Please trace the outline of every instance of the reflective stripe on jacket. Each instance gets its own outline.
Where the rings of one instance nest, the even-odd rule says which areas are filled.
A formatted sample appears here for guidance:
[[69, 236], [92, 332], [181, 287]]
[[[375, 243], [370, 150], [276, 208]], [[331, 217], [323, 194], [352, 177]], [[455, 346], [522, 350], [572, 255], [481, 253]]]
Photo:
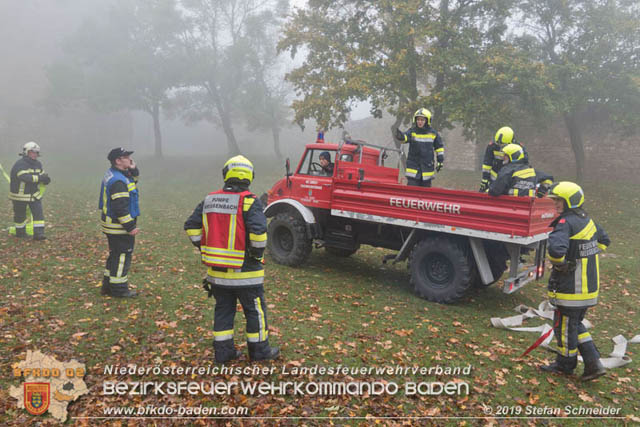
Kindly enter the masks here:
[[112, 234], [126, 234], [135, 228], [136, 218], [140, 215], [139, 204], [139, 195], [136, 182], [128, 177], [121, 171], [111, 167], [105, 174], [101, 186], [99, 204], [99, 208], [101, 211], [101, 225], [103, 233]]
[[554, 228], [548, 239], [548, 256], [553, 265], [564, 267], [554, 269], [549, 280], [548, 291], [549, 296], [557, 306], [580, 308], [596, 305], [599, 292], [599, 263], [598, 254], [609, 246], [610, 240], [605, 230], [598, 225], [581, 209], [567, 210], [551, 224]]
[[215, 286], [230, 287], [261, 286], [264, 281], [263, 255], [267, 240], [266, 227], [266, 220], [261, 202], [244, 186], [228, 185], [223, 190], [211, 193], [197, 207], [185, 223], [184, 228], [193, 244], [200, 247], [202, 262], [208, 266], [207, 281]]
[[432, 179], [435, 171], [434, 156], [434, 151], [438, 162], [444, 162], [444, 148], [442, 140], [439, 134], [432, 127], [420, 128], [414, 126], [404, 133], [404, 143], [409, 143], [409, 148], [406, 165], [405, 175], [410, 178], [422, 179], [424, 181]]
[[40, 177], [44, 172], [42, 165], [38, 160], [32, 159], [26, 156], [22, 156], [13, 166], [10, 173], [10, 186], [9, 199], [17, 201], [24, 201], [28, 202], [41, 199], [42, 195], [39, 186], [39, 181]]
[[508, 195], [530, 197], [535, 197], [535, 193], [537, 180], [535, 170], [520, 160], [521, 161], [512, 162], [501, 168], [495, 181], [491, 182], [489, 189], [489, 194], [493, 196]]

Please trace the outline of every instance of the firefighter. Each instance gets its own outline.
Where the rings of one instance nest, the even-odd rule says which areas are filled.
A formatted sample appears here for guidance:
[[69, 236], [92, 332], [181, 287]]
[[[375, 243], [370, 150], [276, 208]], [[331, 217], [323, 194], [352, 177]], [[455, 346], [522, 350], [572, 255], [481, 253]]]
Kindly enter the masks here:
[[599, 289], [599, 275], [598, 254], [609, 246], [610, 240], [604, 229], [594, 222], [582, 208], [584, 201], [584, 194], [580, 186], [574, 183], [565, 181], [557, 183], [550, 188], [549, 197], [554, 199], [559, 216], [551, 223], [553, 229], [548, 240], [548, 256], [553, 266], [548, 285], [548, 294], [552, 303], [557, 308], [554, 317], [554, 331], [558, 347], [558, 354], [553, 364], [540, 366], [543, 371], [566, 374], [571, 374], [577, 365], [577, 352], [581, 353], [585, 366], [581, 380], [589, 381], [605, 374], [605, 370], [600, 361], [600, 356], [590, 334], [582, 323], [588, 308], [597, 305]]
[[122, 298], [136, 297], [137, 293], [129, 288], [128, 275], [135, 243], [135, 236], [141, 231], [137, 226], [137, 218], [140, 214], [137, 184], [139, 172], [134, 160], [130, 157], [133, 152], [119, 147], [110, 151], [107, 157], [111, 164], [102, 181], [99, 202], [99, 208], [101, 212], [101, 227], [108, 240], [109, 252], [103, 277], [101, 294]]
[[491, 184], [497, 177], [500, 169], [503, 165], [503, 156], [502, 148], [509, 144], [517, 144], [521, 146], [524, 154], [524, 159], [525, 163], [529, 163], [528, 154], [525, 148], [520, 143], [516, 141], [513, 129], [505, 126], [499, 129], [496, 133], [493, 142], [489, 143], [485, 151], [482, 167], [482, 178], [479, 192], [487, 192]]
[[34, 142], [27, 142], [23, 147], [21, 157], [12, 167], [10, 175], [10, 188], [9, 197], [12, 201], [13, 205], [15, 229], [15, 236], [22, 239], [27, 237], [26, 227], [28, 222], [27, 215], [27, 207], [29, 208], [33, 217], [33, 239], [38, 241], [46, 239], [44, 231], [45, 223], [43, 214], [41, 185], [47, 185], [52, 181], [43, 168], [41, 162], [37, 160], [40, 154], [40, 146]]
[[202, 262], [209, 267], [204, 283], [205, 288], [216, 301], [214, 312], [214, 339], [213, 344], [216, 364], [240, 358], [241, 352], [235, 348], [233, 336], [237, 299], [242, 306], [246, 322], [246, 335], [249, 356], [252, 361], [276, 359], [279, 355], [279, 348], [269, 346], [267, 315], [267, 306], [264, 295], [264, 276], [263, 257], [267, 239], [267, 227], [262, 203], [249, 190], [249, 186], [255, 177], [252, 162], [240, 155], [227, 160], [222, 171], [224, 186], [221, 190], [210, 193], [195, 209], [183, 226], [193, 244], [199, 248]]
[[507, 195], [535, 197], [537, 180], [536, 171], [526, 163], [523, 150], [521, 146], [516, 144], [508, 144], [502, 148], [504, 166], [500, 170], [496, 179], [490, 185], [489, 190], [489, 194], [493, 196]]
[[415, 112], [413, 119], [413, 126], [404, 133], [397, 128], [395, 132], [395, 137], [403, 143], [409, 143], [409, 149], [405, 173], [409, 185], [427, 187], [431, 187], [431, 182], [434, 176], [434, 170], [438, 172], [442, 169], [444, 160], [444, 147], [442, 139], [438, 133], [431, 126], [431, 112], [425, 108], [421, 108]]

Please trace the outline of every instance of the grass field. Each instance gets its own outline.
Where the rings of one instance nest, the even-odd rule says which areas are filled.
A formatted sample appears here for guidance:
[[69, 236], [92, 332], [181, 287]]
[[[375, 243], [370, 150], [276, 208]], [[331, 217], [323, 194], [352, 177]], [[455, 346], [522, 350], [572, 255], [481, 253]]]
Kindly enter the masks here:
[[[282, 356], [272, 376], [137, 376], [104, 374], [105, 365], [172, 366], [209, 366], [212, 362], [212, 299], [207, 299], [200, 283], [205, 271], [182, 229], [185, 219], [206, 193], [221, 187], [220, 170], [224, 160], [207, 158], [139, 159], [142, 218], [129, 278], [141, 295], [137, 299], [121, 300], [101, 296], [98, 292], [108, 245], [98, 228], [97, 193], [106, 162], [89, 160], [77, 166], [61, 158], [42, 158], [53, 179], [44, 200], [47, 242], [18, 241], [4, 232], [0, 236], [0, 373], [0, 423], [56, 422], [51, 417], [31, 417], [8, 395], [8, 387], [21, 382], [11, 376], [11, 365], [25, 358], [26, 351], [38, 349], [63, 361], [77, 359], [87, 364], [86, 382], [91, 391], [69, 406], [69, 417], [100, 417], [109, 406], [245, 406], [252, 417], [483, 417], [487, 406], [497, 412], [511, 406], [506, 415], [525, 415], [526, 408], [614, 407], [625, 420], [607, 420], [612, 424], [640, 422], [640, 368], [637, 360], [592, 383], [581, 384], [577, 377], [543, 376], [535, 367], [552, 359], [552, 354], [540, 349], [523, 359], [518, 357], [538, 336], [531, 334], [492, 329], [489, 318], [512, 316], [518, 303], [536, 307], [545, 297], [546, 282], [532, 283], [513, 295], [504, 295], [497, 286], [475, 291], [457, 305], [437, 305], [417, 298], [411, 289], [405, 262], [395, 266], [382, 265], [381, 258], [390, 251], [366, 247], [350, 258], [339, 259], [315, 249], [308, 264], [298, 269], [280, 266], [267, 259], [265, 288], [272, 344], [281, 347]], [[613, 349], [612, 337], [622, 333], [627, 339], [639, 333], [640, 221], [640, 196], [636, 185], [626, 182], [603, 181], [586, 183], [587, 211], [610, 233], [613, 243], [601, 263], [601, 303], [586, 315], [594, 323], [593, 336], [604, 357]], [[397, 394], [354, 396], [344, 394], [331, 396], [247, 395], [239, 392], [222, 396], [189, 395], [103, 396], [103, 382], [112, 381], [325, 381], [396, 382], [401, 388]], [[296, 377], [282, 372], [282, 367], [338, 366], [359, 367], [471, 367], [470, 375], [360, 374], [324, 376], [302, 375]], [[470, 391], [462, 396], [406, 396], [402, 387], [406, 382], [468, 382]], [[256, 158], [258, 176], [251, 190], [260, 195], [283, 173], [283, 165]], [[479, 179], [476, 173], [444, 171], [435, 185], [476, 189]], [[236, 320], [236, 341], [246, 355], [232, 366], [248, 366], [244, 337], [244, 319], [239, 311]], [[0, 219], [7, 227], [13, 220], [4, 184], [0, 184]], [[536, 422], [518, 418], [504, 420], [442, 419], [436, 422], [458, 424]], [[640, 346], [631, 344], [627, 355], [638, 358]], [[571, 420], [575, 424], [603, 424], [603, 420]], [[569, 420], [543, 419], [537, 422], [565, 425]], [[305, 419], [306, 424], [326, 424], [326, 419]], [[156, 424], [172, 424], [181, 420], [155, 419]], [[99, 421], [75, 418], [70, 423], [95, 423]], [[293, 424], [296, 420], [282, 418], [274, 421]], [[542, 323], [531, 319], [527, 327]], [[336, 418], [338, 425], [350, 421]], [[202, 423], [191, 418], [184, 423]]]

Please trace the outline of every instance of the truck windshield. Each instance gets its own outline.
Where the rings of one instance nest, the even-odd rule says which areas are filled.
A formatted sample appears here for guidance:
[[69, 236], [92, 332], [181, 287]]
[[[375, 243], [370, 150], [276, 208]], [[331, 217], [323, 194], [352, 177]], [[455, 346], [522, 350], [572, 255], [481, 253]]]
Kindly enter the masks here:
[[307, 151], [304, 159], [298, 173], [303, 175], [324, 176], [333, 176], [334, 163], [336, 152], [335, 150], [323, 150], [313, 149]]

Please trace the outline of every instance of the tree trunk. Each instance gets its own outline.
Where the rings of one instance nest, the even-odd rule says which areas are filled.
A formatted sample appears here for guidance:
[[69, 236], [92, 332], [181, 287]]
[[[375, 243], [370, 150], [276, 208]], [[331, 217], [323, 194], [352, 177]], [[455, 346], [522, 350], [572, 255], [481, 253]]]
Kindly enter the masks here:
[[162, 138], [160, 124], [160, 102], [154, 102], [153, 105], [152, 113], [154, 132], [154, 140], [155, 144], [154, 155], [157, 159], [163, 158], [162, 145]]
[[576, 119], [575, 113], [570, 112], [563, 114], [564, 120], [568, 130], [572, 149], [575, 157], [576, 171], [576, 181], [581, 184], [584, 177], [585, 157], [584, 146], [581, 131]]
[[226, 110], [222, 109], [223, 110], [219, 110], [219, 114], [221, 121], [223, 129], [225, 133], [227, 139], [228, 149], [228, 154], [231, 156], [235, 155], [240, 154], [240, 150], [237, 144], [234, 132], [232, 127], [230, 118]]
[[271, 127], [274, 145], [274, 151], [277, 158], [279, 159], [283, 158], [282, 154], [280, 150], [280, 129], [276, 126], [275, 125]]
[[237, 143], [229, 114], [229, 110], [224, 104], [214, 83], [206, 86], [206, 88], [216, 107], [221, 123], [222, 127], [227, 139], [228, 149], [228, 155], [233, 156], [241, 153]]

